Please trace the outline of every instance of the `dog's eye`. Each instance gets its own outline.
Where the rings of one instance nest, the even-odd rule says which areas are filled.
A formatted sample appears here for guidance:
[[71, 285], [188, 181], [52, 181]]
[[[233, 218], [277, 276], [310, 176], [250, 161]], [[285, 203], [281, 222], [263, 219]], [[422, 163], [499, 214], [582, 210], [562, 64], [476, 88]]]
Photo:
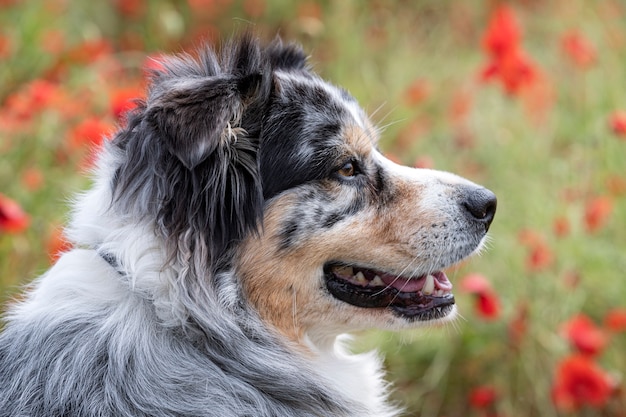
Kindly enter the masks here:
[[336, 172], [341, 176], [344, 177], [353, 177], [356, 175], [357, 171], [356, 166], [354, 162], [351, 161], [346, 163]]

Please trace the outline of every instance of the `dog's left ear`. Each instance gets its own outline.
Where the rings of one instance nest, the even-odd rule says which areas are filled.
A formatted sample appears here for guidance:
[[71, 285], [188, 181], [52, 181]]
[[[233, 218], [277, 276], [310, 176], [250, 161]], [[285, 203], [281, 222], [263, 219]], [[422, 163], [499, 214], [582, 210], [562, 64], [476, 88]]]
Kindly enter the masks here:
[[[226, 48], [221, 60], [222, 69], [217, 67], [218, 60], [210, 50], [202, 51], [200, 60], [192, 63], [201, 67], [197, 73], [189, 74], [182, 73], [192, 62], [190, 58], [185, 60], [186, 66], [169, 65], [169, 72], [156, 76], [151, 93], [147, 103], [146, 120], [170, 153], [178, 158], [187, 169], [192, 170], [219, 148], [225, 148], [238, 139], [236, 135], [240, 130], [241, 118], [246, 106], [254, 101], [261, 88], [265, 71], [258, 44], [251, 39], [244, 39], [236, 44]], [[198, 72], [207, 74], [199, 77]]]

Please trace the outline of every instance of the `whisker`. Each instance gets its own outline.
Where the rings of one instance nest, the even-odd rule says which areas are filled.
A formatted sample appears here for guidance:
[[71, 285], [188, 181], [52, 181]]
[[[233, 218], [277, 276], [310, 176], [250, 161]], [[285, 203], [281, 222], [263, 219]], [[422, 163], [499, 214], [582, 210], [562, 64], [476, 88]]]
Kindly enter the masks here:
[[[387, 102], [382, 102], [378, 107], [371, 112], [367, 112], [369, 113], [369, 117], [373, 119], [380, 110], [386, 106]], [[390, 110], [387, 114], [382, 117], [380, 121], [384, 120], [387, 117], [393, 112], [391, 111]]]
[[404, 118], [403, 119], [399, 119], [388, 123], [387, 124], [378, 126], [377, 128], [379, 132], [379, 133], [383, 133], [386, 129], [394, 125], [405, 122], [408, 119]]

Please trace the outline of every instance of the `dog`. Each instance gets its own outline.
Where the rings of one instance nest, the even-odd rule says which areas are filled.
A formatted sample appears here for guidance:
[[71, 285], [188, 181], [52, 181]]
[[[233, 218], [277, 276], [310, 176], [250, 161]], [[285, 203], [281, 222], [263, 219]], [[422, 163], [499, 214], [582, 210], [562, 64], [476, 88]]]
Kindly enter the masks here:
[[346, 346], [349, 333], [371, 328], [401, 330], [451, 321], [457, 313], [451, 284], [443, 270], [481, 250], [497, 207], [494, 193], [452, 173], [400, 166], [384, 157], [377, 147], [379, 132], [349, 93], [323, 80], [312, 71], [301, 47], [278, 39], [266, 45], [249, 32], [225, 43], [218, 51], [204, 46], [196, 54], [167, 57], [152, 76], [146, 100], [139, 103], [100, 151], [91, 188], [76, 199], [66, 234], [74, 245], [5, 313], [5, 325], [0, 337], [0, 417], [208, 416], [396, 416], [402, 411], [388, 399], [389, 386], [384, 380], [377, 353], [351, 354]]

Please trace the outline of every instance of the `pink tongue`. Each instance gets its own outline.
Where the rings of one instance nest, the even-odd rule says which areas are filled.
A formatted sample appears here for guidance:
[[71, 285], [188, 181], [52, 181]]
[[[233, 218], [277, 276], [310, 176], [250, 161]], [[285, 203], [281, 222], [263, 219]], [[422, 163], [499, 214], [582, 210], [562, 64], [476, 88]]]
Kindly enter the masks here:
[[424, 285], [425, 281], [425, 276], [417, 279], [409, 279], [401, 277], [396, 276], [391, 274], [384, 274], [380, 277], [385, 284], [403, 292], [416, 292], [422, 289]]

